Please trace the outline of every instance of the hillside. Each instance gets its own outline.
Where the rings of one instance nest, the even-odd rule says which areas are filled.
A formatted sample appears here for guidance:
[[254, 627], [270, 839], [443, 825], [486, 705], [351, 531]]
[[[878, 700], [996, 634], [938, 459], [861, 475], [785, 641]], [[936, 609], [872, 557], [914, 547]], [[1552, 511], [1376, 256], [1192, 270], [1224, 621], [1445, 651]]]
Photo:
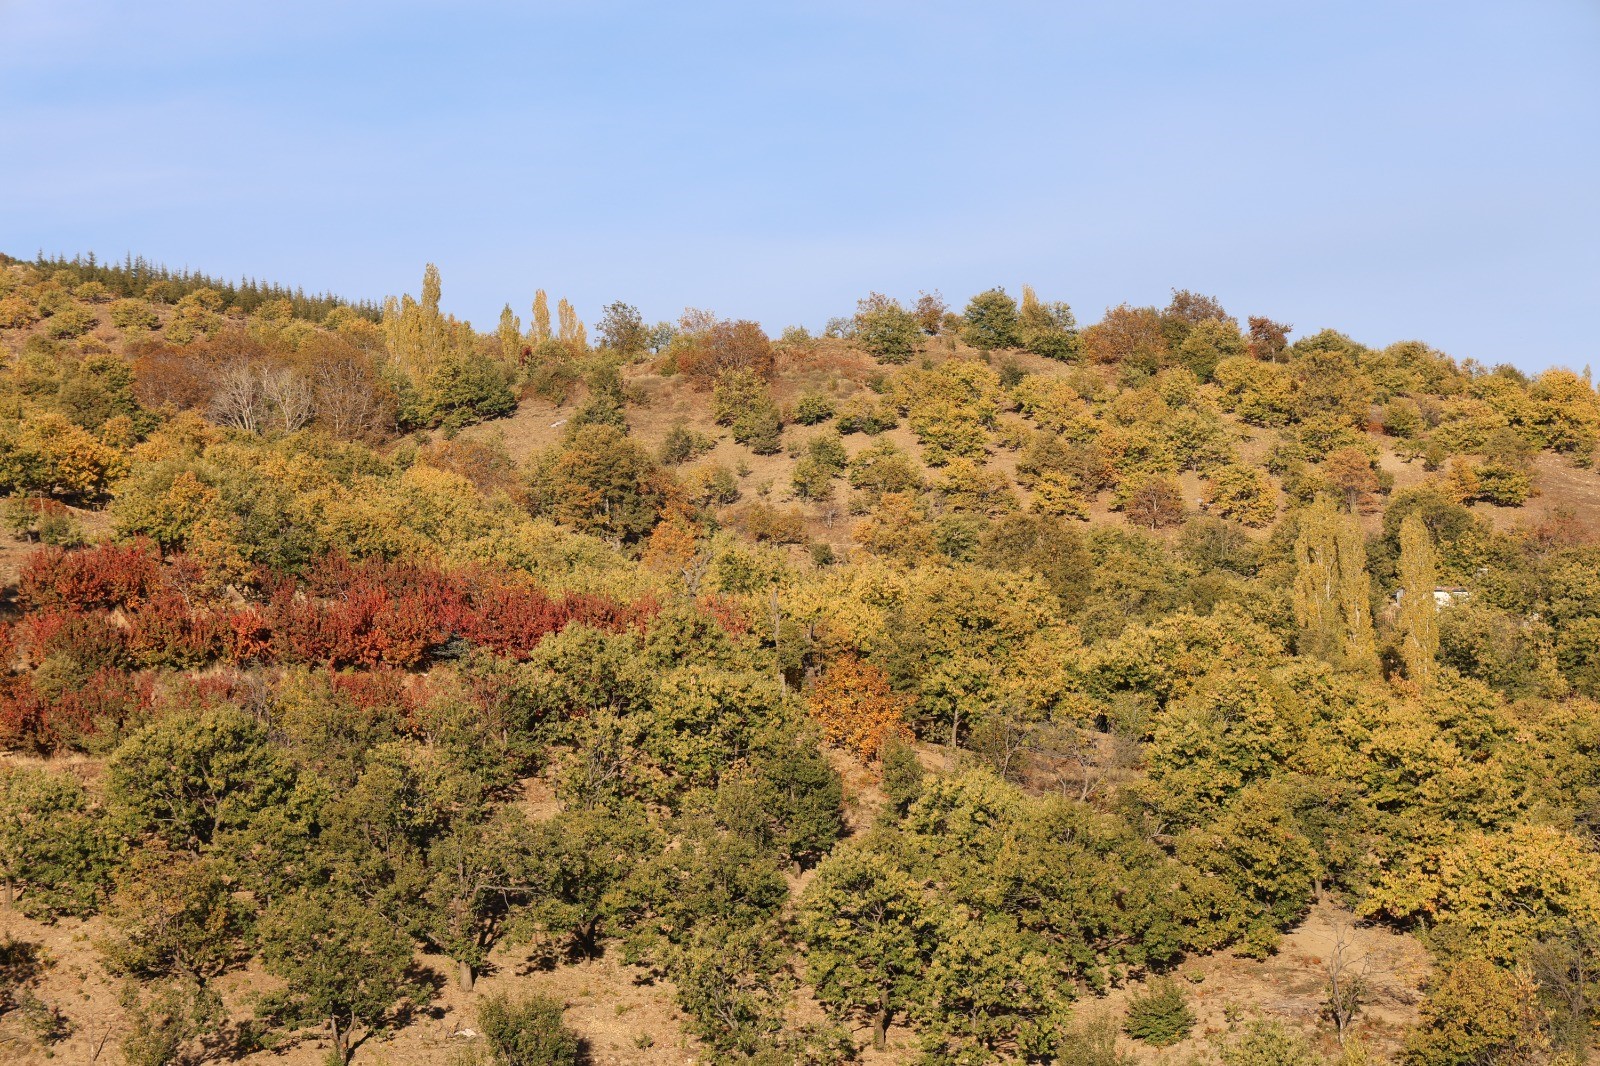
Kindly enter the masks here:
[[0, 490], [5, 494], [0, 649], [0, 1045], [9, 1061], [454, 1063], [1151, 1063], [1578, 1062], [1590, 1048], [1600, 1004], [1589, 983], [1600, 925], [1600, 472], [1600, 398], [1586, 374], [1479, 368], [1412, 341], [1374, 350], [1331, 329], [1304, 335], [1183, 291], [1165, 308], [1116, 307], [1082, 328], [1068, 305], [991, 289], [958, 309], [873, 295], [817, 335], [693, 312], [653, 326], [620, 302], [589, 324], [539, 291], [527, 325], [508, 307], [492, 332], [443, 314], [438, 272], [382, 309], [254, 282], [61, 259], [0, 262]]

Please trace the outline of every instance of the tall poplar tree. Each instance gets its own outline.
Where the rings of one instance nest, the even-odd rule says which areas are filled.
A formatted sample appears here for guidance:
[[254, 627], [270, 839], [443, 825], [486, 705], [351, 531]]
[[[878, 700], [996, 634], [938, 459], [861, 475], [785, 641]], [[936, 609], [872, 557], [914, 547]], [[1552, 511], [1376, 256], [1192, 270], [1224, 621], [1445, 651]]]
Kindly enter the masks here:
[[1436, 676], [1439, 638], [1434, 590], [1437, 584], [1436, 557], [1431, 538], [1420, 515], [1413, 513], [1403, 520], [1399, 534], [1400, 554], [1401, 601], [1399, 622], [1402, 635], [1402, 655], [1408, 677], [1421, 686], [1428, 686]]
[[533, 304], [530, 343], [530, 347], [537, 349], [539, 344], [552, 338], [550, 314], [547, 293], [542, 288], [536, 291]]
[[515, 364], [519, 358], [522, 346], [521, 321], [513, 312], [508, 303], [503, 307], [497, 329], [497, 335], [500, 342], [502, 358], [511, 364]]
[[1342, 515], [1330, 497], [1321, 496], [1302, 513], [1295, 549], [1297, 568], [1294, 595], [1295, 617], [1302, 631], [1301, 645], [1305, 651], [1365, 672], [1376, 672], [1377, 656], [1369, 600], [1365, 549], [1359, 528], [1352, 517]]
[[566, 299], [562, 298], [558, 302], [558, 340], [576, 352], [587, 348], [587, 338], [586, 329], [579, 319], [574, 308]]

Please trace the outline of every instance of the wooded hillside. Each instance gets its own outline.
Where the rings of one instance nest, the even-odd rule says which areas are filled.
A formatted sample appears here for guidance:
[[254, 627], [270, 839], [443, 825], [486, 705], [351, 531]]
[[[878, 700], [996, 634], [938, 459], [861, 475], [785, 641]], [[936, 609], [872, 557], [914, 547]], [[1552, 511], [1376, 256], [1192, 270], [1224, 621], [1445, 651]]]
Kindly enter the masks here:
[[1600, 396], [1585, 372], [1482, 367], [1410, 341], [1372, 349], [1332, 329], [1307, 332], [1179, 290], [1166, 308], [1118, 306], [1083, 328], [1067, 304], [993, 288], [958, 307], [872, 295], [815, 334], [694, 311], [653, 326], [620, 301], [589, 323], [542, 291], [486, 331], [444, 313], [433, 267], [416, 295], [373, 306], [126, 262], [0, 261], [0, 494], [5, 495], [0, 678], [0, 1047], [9, 1061], [247, 1062], [573, 1062], [912, 1063], [1206, 1061], [1228, 1066], [1583, 1062], [1600, 1016], [1600, 473]]

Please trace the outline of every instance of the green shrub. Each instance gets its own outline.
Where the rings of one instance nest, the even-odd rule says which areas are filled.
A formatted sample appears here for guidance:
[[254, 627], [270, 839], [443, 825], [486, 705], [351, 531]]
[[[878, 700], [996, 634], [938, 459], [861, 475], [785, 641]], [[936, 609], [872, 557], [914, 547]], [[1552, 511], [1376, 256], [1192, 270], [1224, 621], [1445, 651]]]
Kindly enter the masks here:
[[677, 465], [689, 461], [714, 448], [715, 442], [681, 422], [676, 424], [669, 430], [660, 447], [659, 454], [660, 461], [665, 465]]
[[110, 317], [113, 325], [120, 329], [131, 330], [154, 330], [159, 324], [159, 318], [152, 307], [144, 300], [132, 298], [115, 300], [110, 306]]
[[922, 794], [925, 771], [913, 746], [898, 737], [892, 737], [885, 745], [881, 755], [882, 765], [882, 787], [896, 813], [903, 814]]
[[1224, 1066], [1317, 1066], [1320, 1060], [1314, 1049], [1305, 1038], [1275, 1021], [1257, 1021], [1249, 1026], [1239, 1039], [1223, 1048], [1219, 1054]]
[[1137, 1059], [1131, 1054], [1119, 1052], [1116, 1046], [1116, 1029], [1109, 1019], [1100, 1017], [1077, 1024], [1062, 1034], [1056, 1046], [1056, 1062], [1076, 1066], [1133, 1066]]
[[92, 311], [81, 307], [69, 307], [51, 318], [46, 328], [48, 335], [56, 339], [68, 339], [80, 337], [92, 330], [98, 325], [98, 318]]
[[917, 350], [921, 340], [921, 330], [916, 318], [896, 301], [876, 292], [858, 303], [858, 310], [854, 320], [856, 342], [866, 351], [884, 363], [905, 364]]
[[803, 425], [814, 425], [819, 424], [833, 417], [835, 413], [835, 406], [831, 400], [819, 394], [812, 393], [801, 397], [796, 403], [793, 414], [794, 421]]
[[562, 1004], [546, 997], [536, 996], [516, 1002], [503, 993], [487, 998], [478, 1009], [479, 1028], [489, 1045], [496, 1066], [575, 1066], [580, 1060], [580, 1043], [577, 1034], [564, 1024]]
[[1184, 993], [1172, 979], [1166, 978], [1152, 982], [1144, 993], [1132, 997], [1129, 1002], [1123, 1028], [1128, 1035], [1157, 1047], [1169, 1046], [1183, 1040], [1193, 1029], [1196, 1019], [1189, 1007]]

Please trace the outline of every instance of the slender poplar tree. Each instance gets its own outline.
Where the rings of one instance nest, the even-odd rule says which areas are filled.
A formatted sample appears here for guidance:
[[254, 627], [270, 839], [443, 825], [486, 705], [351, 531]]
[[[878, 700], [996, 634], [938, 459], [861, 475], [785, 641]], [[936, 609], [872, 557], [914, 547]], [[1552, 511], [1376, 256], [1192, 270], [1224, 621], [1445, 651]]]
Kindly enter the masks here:
[[536, 291], [533, 304], [530, 343], [530, 347], [537, 349], [540, 343], [552, 339], [551, 322], [547, 293], [542, 288]]
[[1369, 600], [1365, 549], [1359, 528], [1352, 517], [1341, 515], [1332, 499], [1321, 495], [1302, 513], [1295, 551], [1297, 564], [1294, 598], [1295, 616], [1302, 632], [1302, 650], [1363, 671], [1376, 671], [1378, 663]]
[[1401, 601], [1399, 622], [1402, 635], [1402, 655], [1408, 677], [1422, 687], [1431, 684], [1437, 674], [1438, 628], [1434, 589], [1437, 583], [1436, 557], [1431, 538], [1420, 516], [1414, 513], [1403, 519], [1399, 535], [1400, 551]]

